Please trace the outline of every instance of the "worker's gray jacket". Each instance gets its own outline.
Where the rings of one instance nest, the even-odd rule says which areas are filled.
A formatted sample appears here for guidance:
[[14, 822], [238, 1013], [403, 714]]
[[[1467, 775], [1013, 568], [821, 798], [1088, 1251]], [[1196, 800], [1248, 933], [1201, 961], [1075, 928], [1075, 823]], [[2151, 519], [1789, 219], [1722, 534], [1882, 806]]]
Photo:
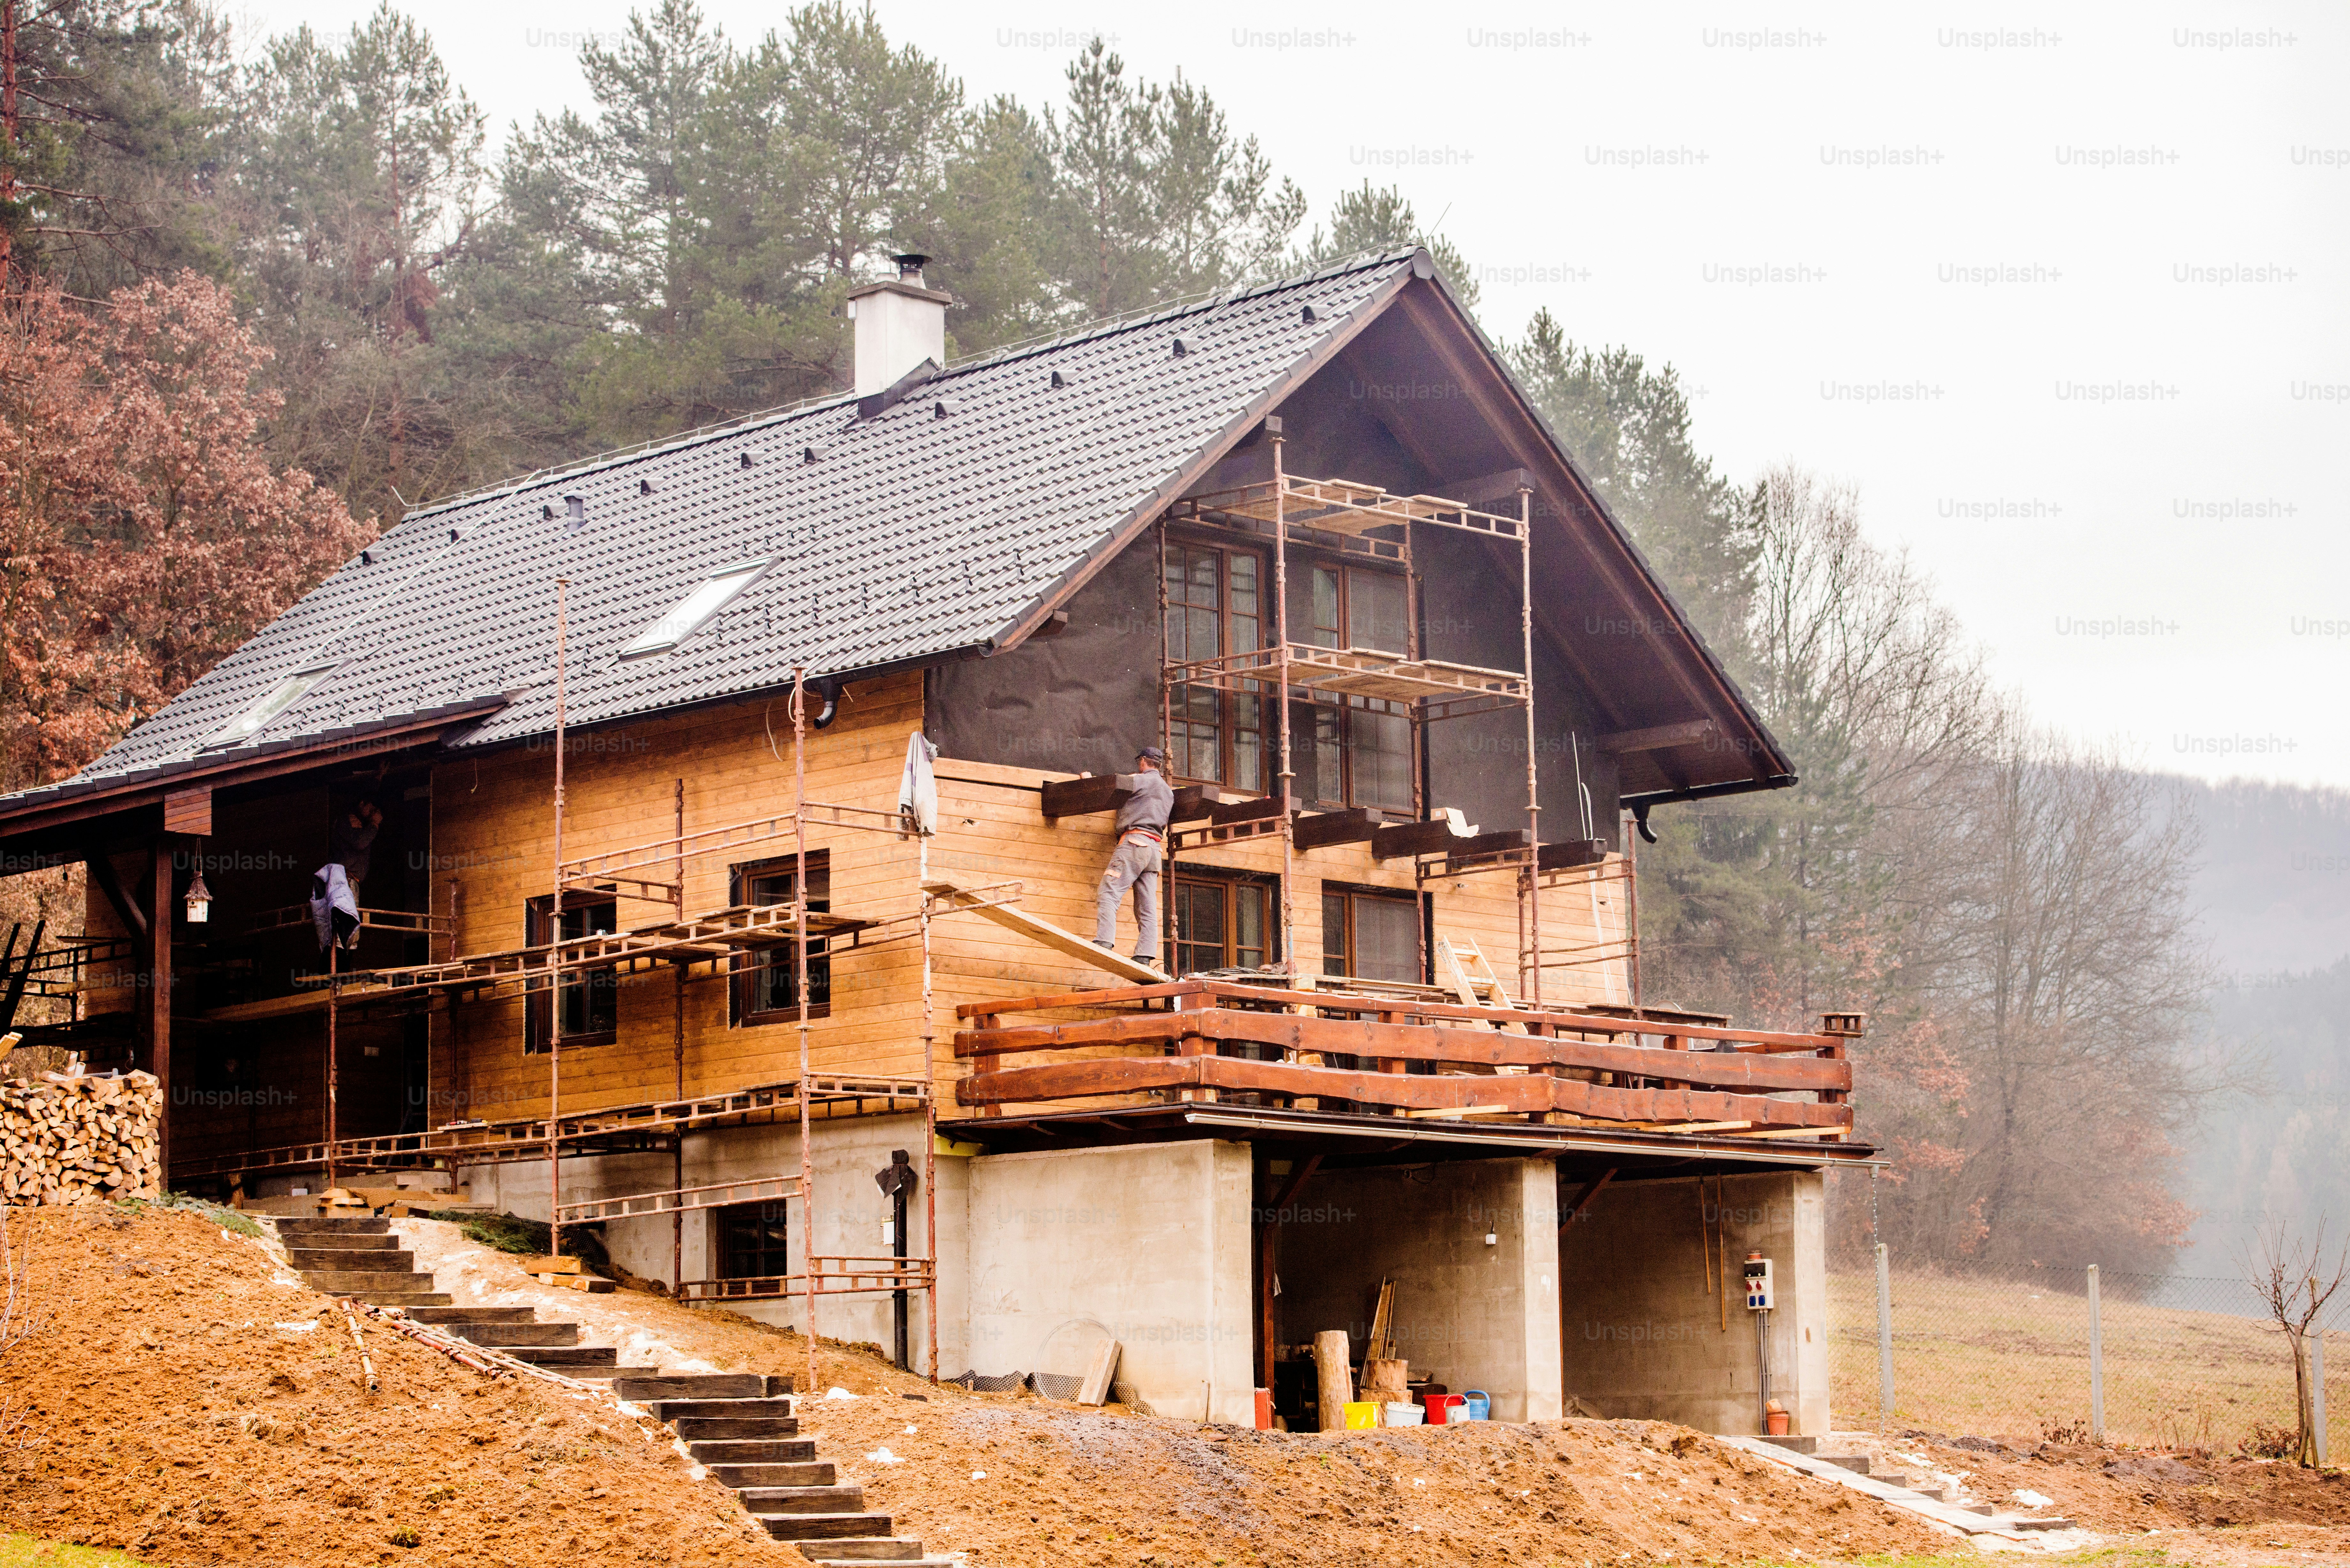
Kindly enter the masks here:
[[1119, 777], [1120, 787], [1132, 789], [1132, 794], [1116, 812], [1115, 829], [1121, 834], [1131, 827], [1143, 827], [1164, 833], [1172, 813], [1172, 791], [1163, 773], [1149, 771]]

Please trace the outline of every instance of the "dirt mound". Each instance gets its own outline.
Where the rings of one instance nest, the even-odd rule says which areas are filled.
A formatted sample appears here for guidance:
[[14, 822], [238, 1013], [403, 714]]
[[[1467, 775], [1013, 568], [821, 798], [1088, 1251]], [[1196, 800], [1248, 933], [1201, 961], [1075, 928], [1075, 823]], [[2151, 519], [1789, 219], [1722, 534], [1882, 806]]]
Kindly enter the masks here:
[[[0, 1502], [11, 1525], [40, 1535], [127, 1548], [155, 1563], [538, 1564], [803, 1562], [757, 1533], [732, 1498], [611, 1408], [534, 1384], [494, 1383], [381, 1330], [368, 1336], [385, 1391], [366, 1396], [338, 1312], [276, 1270], [263, 1248], [191, 1215], [79, 1210], [19, 1215], [39, 1244], [34, 1285], [48, 1328], [0, 1367], [0, 1393], [31, 1411], [45, 1442], [0, 1471]], [[859, 1351], [826, 1345], [817, 1361], [821, 1396], [805, 1405], [803, 1434], [906, 1533], [985, 1568], [1039, 1564], [1289, 1564], [1846, 1559], [1953, 1546], [1916, 1519], [1663, 1424], [1586, 1421], [1318, 1435], [1252, 1432], [929, 1386]], [[594, 1297], [548, 1291], [546, 1316], [577, 1317], [590, 1342], [639, 1344], [710, 1368], [805, 1375], [805, 1342], [729, 1313], [688, 1309], [634, 1291]], [[459, 1302], [529, 1302], [539, 1290], [509, 1258], [464, 1244], [452, 1227], [400, 1222]]]
[[0, 1393], [35, 1445], [0, 1463], [0, 1505], [11, 1528], [43, 1537], [120, 1548], [158, 1563], [482, 1564], [802, 1563], [754, 1528], [724, 1489], [693, 1480], [665, 1436], [655, 1441], [606, 1402], [581, 1401], [544, 1383], [488, 1380], [426, 1347], [377, 1328], [366, 1334], [383, 1392], [367, 1396], [340, 1311], [284, 1274], [262, 1247], [189, 1213], [149, 1210], [135, 1217], [111, 1207], [16, 1210], [11, 1227], [35, 1246], [31, 1296], [44, 1326], [0, 1364]]

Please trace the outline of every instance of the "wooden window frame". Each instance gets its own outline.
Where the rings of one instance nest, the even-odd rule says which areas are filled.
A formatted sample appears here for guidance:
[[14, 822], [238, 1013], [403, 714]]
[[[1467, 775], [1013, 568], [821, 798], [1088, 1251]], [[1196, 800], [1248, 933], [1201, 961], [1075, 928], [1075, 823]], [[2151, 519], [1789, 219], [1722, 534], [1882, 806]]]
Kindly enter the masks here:
[[[720, 1279], [756, 1279], [784, 1276], [790, 1274], [790, 1228], [787, 1206], [782, 1199], [760, 1202], [723, 1206], [713, 1210], [712, 1230], [713, 1276]], [[774, 1227], [781, 1232], [772, 1246], [764, 1244], [749, 1251], [739, 1251], [730, 1230], [730, 1222], [747, 1216], [761, 1224]], [[760, 1260], [760, 1266], [754, 1267], [743, 1261], [747, 1257]], [[769, 1262], [779, 1266], [770, 1268], [763, 1266]]]
[[1343, 967], [1335, 972], [1330, 967], [1332, 956], [1328, 946], [1326, 909], [1324, 917], [1325, 938], [1322, 973], [1337, 977], [1353, 977], [1357, 967], [1355, 901], [1370, 898], [1409, 907], [1412, 911], [1418, 973], [1417, 980], [1409, 983], [1431, 984], [1427, 942], [1425, 937], [1430, 904], [1428, 894], [1412, 890], [1325, 880], [1320, 887], [1321, 898], [1339, 898], [1344, 900], [1343, 951], [1336, 955]]
[[[794, 963], [792, 943], [735, 953], [729, 960], [729, 1027], [763, 1027], [798, 1023], [796, 1003], [781, 1008], [754, 1009], [751, 1003], [760, 970], [768, 966], [760, 961]], [[730, 903], [750, 904], [749, 883], [755, 877], [795, 874], [797, 857], [788, 855], [737, 864], [729, 867]], [[820, 937], [810, 939], [808, 959], [811, 1020], [831, 1016], [831, 970], [826, 940]], [[811, 849], [806, 855], [812, 913], [829, 910], [829, 849]]]
[[[1184, 782], [1219, 784], [1268, 794], [1277, 777], [1275, 724], [1267, 721], [1263, 707], [1268, 694], [1215, 691], [1217, 774], [1211, 778], [1175, 769], [1171, 776]], [[1233, 647], [1231, 560], [1243, 556], [1254, 562], [1257, 575], [1256, 649], [1267, 647], [1274, 631], [1274, 618], [1268, 614], [1273, 590], [1270, 554], [1263, 547], [1211, 537], [1170, 534], [1165, 547], [1167, 558], [1192, 550], [1215, 552], [1222, 559], [1219, 570], [1216, 657], [1253, 650]], [[1238, 784], [1240, 736], [1246, 732], [1257, 735], [1259, 784]], [[1191, 719], [1170, 692], [1170, 724], [1189, 725], [1206, 722]], [[1240, 722], [1242, 702], [1259, 703], [1259, 722], [1253, 732]], [[1173, 744], [1170, 763], [1190, 760], [1191, 746], [1186, 742]], [[1165, 614], [1167, 618], [1190, 607], [1170, 597]], [[1162, 643], [1172, 659], [1171, 633], [1162, 624]], [[1162, 558], [1162, 583], [1167, 580], [1173, 559]], [[1201, 657], [1187, 648], [1189, 657]]]
[[[604, 977], [611, 995], [612, 1027], [562, 1035], [565, 1047], [612, 1044], [617, 1042], [619, 1013], [617, 978], [613, 968], [600, 967], [557, 978], [553, 985], [531, 991], [525, 1001], [525, 1054], [546, 1054], [551, 1050], [553, 1006], [557, 989], [576, 985], [594, 985], [598, 977]], [[553, 940], [553, 894], [534, 897], [525, 903], [526, 946], [541, 946]], [[611, 911], [612, 924], [606, 929], [617, 929], [617, 898], [608, 894], [566, 891], [563, 912], [567, 918], [591, 909]]]
[[1182, 947], [1205, 945], [1198, 942], [1186, 943], [1182, 932], [1180, 887], [1191, 886], [1220, 888], [1223, 893], [1225, 918], [1224, 963], [1201, 968], [1239, 968], [1236, 912], [1237, 888], [1247, 888], [1260, 891], [1265, 901], [1263, 924], [1265, 964], [1280, 962], [1279, 877], [1266, 875], [1178, 862], [1171, 864], [1165, 888], [1169, 916], [1173, 928], [1171, 945], [1178, 972], [1193, 972], [1181, 957]]

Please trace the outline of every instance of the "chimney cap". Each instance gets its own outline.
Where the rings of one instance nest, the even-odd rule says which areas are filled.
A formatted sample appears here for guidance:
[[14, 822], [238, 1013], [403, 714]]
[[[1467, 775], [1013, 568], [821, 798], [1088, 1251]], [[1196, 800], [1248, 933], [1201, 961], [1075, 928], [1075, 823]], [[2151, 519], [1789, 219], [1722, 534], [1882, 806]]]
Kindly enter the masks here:
[[922, 282], [922, 268], [931, 257], [917, 253], [907, 253], [893, 255], [891, 259], [898, 265], [899, 276], [902, 280], [918, 284]]

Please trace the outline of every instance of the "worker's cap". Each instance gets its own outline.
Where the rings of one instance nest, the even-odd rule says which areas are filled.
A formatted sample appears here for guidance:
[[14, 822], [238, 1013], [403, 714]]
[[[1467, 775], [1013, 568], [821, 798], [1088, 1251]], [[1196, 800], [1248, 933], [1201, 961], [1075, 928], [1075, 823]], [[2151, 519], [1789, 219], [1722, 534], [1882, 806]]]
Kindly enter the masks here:
[[1150, 761], [1155, 763], [1163, 763], [1166, 760], [1164, 752], [1159, 747], [1148, 745], [1139, 749], [1137, 754], [1138, 758]]

